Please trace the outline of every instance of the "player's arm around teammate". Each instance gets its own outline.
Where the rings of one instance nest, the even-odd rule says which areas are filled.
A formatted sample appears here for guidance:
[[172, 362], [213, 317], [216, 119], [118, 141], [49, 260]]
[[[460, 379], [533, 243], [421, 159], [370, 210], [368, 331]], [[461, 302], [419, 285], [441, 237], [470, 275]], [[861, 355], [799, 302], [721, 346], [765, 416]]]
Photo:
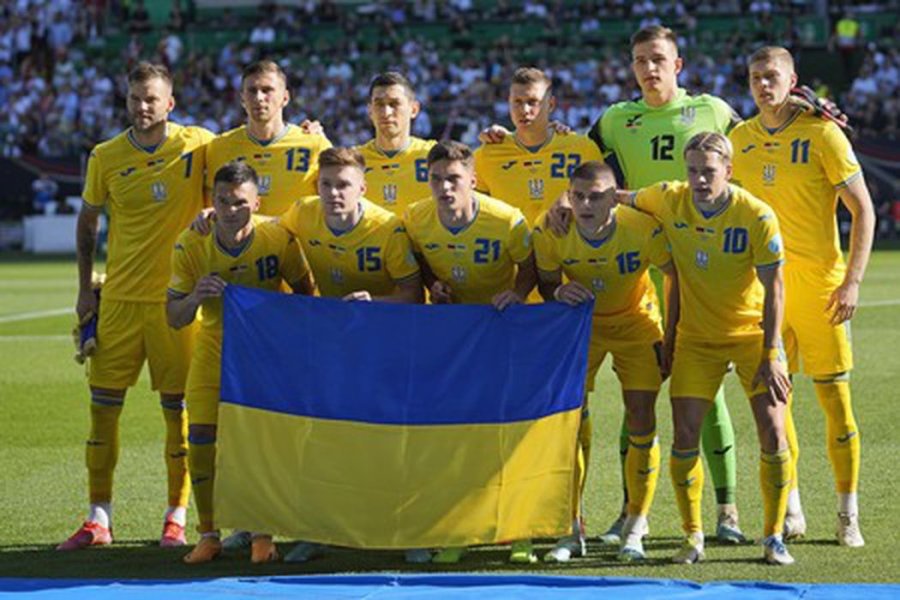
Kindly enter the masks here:
[[[626, 561], [644, 560], [645, 556], [642, 543], [647, 517], [657, 483], [660, 457], [656, 432], [655, 403], [660, 385], [668, 370], [662, 361], [662, 333], [658, 304], [647, 271], [652, 263], [666, 274], [668, 291], [678, 294], [677, 277], [662, 227], [651, 218], [626, 207], [616, 208], [616, 182], [611, 167], [593, 160], [574, 169], [568, 190], [575, 219], [573, 226], [565, 236], [559, 236], [539, 226], [535, 230], [534, 241], [541, 291], [546, 300], [555, 300], [572, 305], [590, 302], [594, 304], [594, 327], [590, 348], [586, 388], [592, 390], [597, 372], [607, 354], [611, 354], [625, 404], [629, 445], [625, 461], [625, 476], [629, 499], [619, 558]], [[576, 505], [573, 535], [564, 538], [544, 557], [547, 562], [565, 561], [584, 554], [584, 537]], [[585, 407], [579, 439], [579, 489], [584, 489], [584, 468], [590, 447], [590, 426], [585, 397]], [[563, 284], [563, 274], [569, 281]]]
[[[186, 394], [189, 422], [188, 436], [191, 473], [199, 519], [200, 541], [183, 560], [190, 564], [209, 562], [223, 550], [213, 512], [222, 333], [222, 296], [227, 286], [232, 283], [276, 291], [286, 281], [296, 293], [311, 294], [314, 290], [308, 266], [297, 242], [277, 224], [268, 221], [254, 222], [253, 215], [259, 207], [259, 178], [254, 169], [244, 162], [235, 161], [222, 166], [214, 175], [213, 206], [217, 216], [212, 234], [204, 237], [190, 230], [184, 232], [175, 246], [172, 258], [172, 279], [169, 286], [167, 309], [169, 324], [178, 329], [194, 322], [200, 306], [204, 308], [204, 318], [189, 372]], [[252, 562], [267, 562], [278, 558], [270, 535], [253, 535], [251, 558]]]

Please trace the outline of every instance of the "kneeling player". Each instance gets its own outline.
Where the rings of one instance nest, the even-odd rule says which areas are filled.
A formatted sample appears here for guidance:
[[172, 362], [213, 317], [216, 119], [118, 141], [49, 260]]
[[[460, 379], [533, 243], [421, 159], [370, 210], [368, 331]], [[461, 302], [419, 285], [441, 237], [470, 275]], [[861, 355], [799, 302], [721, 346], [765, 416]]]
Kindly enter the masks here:
[[[256, 172], [247, 163], [234, 161], [221, 167], [214, 176], [213, 201], [216, 218], [211, 235], [203, 236], [190, 230], [184, 232], [176, 243], [172, 259], [173, 273], [169, 286], [167, 310], [170, 325], [175, 328], [185, 327], [195, 320], [198, 308], [203, 307], [203, 321], [189, 370], [186, 393], [189, 425], [189, 463], [199, 517], [200, 542], [183, 560], [191, 564], [211, 561], [223, 549], [213, 518], [213, 491], [215, 475], [216, 434], [219, 397], [222, 332], [222, 295], [227, 285], [232, 283], [275, 291], [286, 281], [295, 292], [310, 294], [313, 288], [308, 266], [300, 248], [290, 234], [273, 222], [254, 222], [252, 215], [259, 207], [259, 181]], [[251, 561], [266, 562], [279, 558], [270, 535], [260, 535], [253, 538]]]
[[782, 541], [781, 534], [792, 473], [784, 420], [790, 387], [780, 336], [784, 299], [782, 279], [783, 250], [777, 220], [771, 208], [741, 188], [728, 184], [732, 171], [732, 146], [725, 136], [715, 133], [702, 133], [691, 138], [684, 150], [688, 181], [662, 183], [619, 197], [638, 209], [653, 215], [663, 224], [679, 276], [679, 315], [674, 343], [667, 335], [666, 350], [674, 349], [671, 386], [674, 432], [670, 469], [686, 538], [673, 560], [678, 563], [694, 563], [704, 558], [704, 538], [701, 519], [703, 472], [698, 450], [700, 428], [731, 361], [734, 365], [753, 409], [761, 451], [760, 480], [764, 504], [764, 557], [771, 564], [790, 564], [794, 561]]
[[[592, 390], [595, 376], [607, 354], [612, 354], [615, 371], [622, 386], [629, 437], [625, 466], [628, 505], [619, 558], [626, 561], [645, 559], [642, 541], [647, 516], [657, 485], [660, 457], [656, 433], [655, 402], [667, 364], [661, 365], [662, 332], [656, 295], [648, 274], [650, 264], [656, 265], [667, 277], [669, 294], [677, 299], [677, 277], [661, 226], [652, 218], [627, 207], [615, 208], [616, 182], [612, 170], [604, 163], [591, 161], [578, 166], [572, 174], [568, 194], [576, 223], [562, 238], [540, 227], [535, 228], [534, 243], [541, 292], [546, 300], [554, 299], [572, 305], [594, 302], [594, 312], [587, 381], [588, 391]], [[544, 558], [549, 562], [566, 561], [585, 552], [584, 536], [576, 505], [573, 535], [563, 539]], [[590, 423], [585, 399], [582, 428], [578, 439], [581, 446], [579, 488], [583, 491], [586, 461], [582, 459], [590, 448]], [[677, 310], [677, 303], [670, 300], [666, 305]], [[569, 283], [561, 283], [564, 273]]]

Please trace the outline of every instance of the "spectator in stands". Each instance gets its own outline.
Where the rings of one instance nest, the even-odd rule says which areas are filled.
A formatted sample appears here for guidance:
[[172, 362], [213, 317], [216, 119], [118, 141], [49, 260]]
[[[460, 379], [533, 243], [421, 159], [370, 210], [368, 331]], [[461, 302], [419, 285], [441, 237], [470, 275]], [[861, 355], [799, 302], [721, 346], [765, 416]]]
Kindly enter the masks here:
[[35, 212], [39, 214], [47, 213], [52, 214], [56, 212], [56, 198], [59, 188], [57, 182], [51, 178], [46, 172], [40, 172], [37, 178], [33, 180], [32, 184], [33, 200], [32, 205]]

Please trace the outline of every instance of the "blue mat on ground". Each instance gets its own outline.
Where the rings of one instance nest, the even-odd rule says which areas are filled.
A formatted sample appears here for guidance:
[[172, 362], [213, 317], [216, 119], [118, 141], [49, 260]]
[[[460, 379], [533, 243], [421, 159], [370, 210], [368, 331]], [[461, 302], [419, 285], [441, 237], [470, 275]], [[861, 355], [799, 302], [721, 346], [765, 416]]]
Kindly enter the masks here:
[[759, 599], [770, 600], [801, 598], [805, 600], [832, 600], [861, 597], [871, 600], [900, 598], [900, 584], [784, 584], [764, 582], [719, 582], [700, 584], [688, 581], [655, 579], [549, 576], [427, 575], [386, 575], [313, 576], [250, 578], [224, 578], [201, 581], [143, 580], [72, 580], [0, 578], [0, 598], [22, 595], [30, 599], [83, 598], [94, 600], [117, 599], [125, 595], [130, 599], [170, 597], [219, 600], [223, 597], [287, 598], [300, 596], [321, 599], [376, 598], [380, 599], [457, 598], [487, 598], [491, 600], [536, 599], [595, 600], [600, 593], [605, 600], [662, 599], [666, 600], [727, 598], [731, 600]]

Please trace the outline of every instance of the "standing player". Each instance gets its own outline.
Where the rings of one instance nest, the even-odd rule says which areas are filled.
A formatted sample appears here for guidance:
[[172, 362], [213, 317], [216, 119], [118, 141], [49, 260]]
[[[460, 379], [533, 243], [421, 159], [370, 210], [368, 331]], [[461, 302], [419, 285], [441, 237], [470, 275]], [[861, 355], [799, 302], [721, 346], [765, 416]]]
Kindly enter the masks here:
[[[660, 456], [656, 432], [655, 403], [663, 375], [668, 373], [669, 364], [660, 364], [663, 334], [656, 294], [648, 273], [650, 264], [654, 264], [670, 279], [668, 308], [677, 311], [677, 278], [662, 228], [653, 218], [626, 207], [615, 208], [616, 180], [612, 169], [602, 162], [592, 161], [582, 164], [573, 171], [568, 192], [575, 223], [563, 237], [537, 226], [534, 232], [534, 245], [541, 292], [547, 301], [554, 299], [572, 305], [593, 302], [594, 312], [586, 389], [592, 391], [597, 372], [607, 354], [611, 354], [616, 374], [621, 384], [629, 433], [629, 449], [624, 463], [629, 502], [625, 530], [634, 533], [624, 538], [619, 557], [622, 561], [644, 560], [642, 536], [658, 480]], [[566, 561], [573, 556], [584, 556], [584, 537], [573, 536], [558, 545], [544, 559], [551, 562]], [[667, 319], [667, 323], [674, 325], [674, 319]]]
[[[408, 209], [404, 220], [415, 252], [423, 269], [424, 278], [433, 303], [491, 304], [501, 310], [512, 304], [523, 302], [535, 285], [536, 277], [528, 224], [520, 211], [502, 202], [474, 191], [475, 182], [474, 161], [471, 150], [463, 144], [453, 141], [443, 141], [436, 144], [428, 154], [429, 179], [432, 197], [412, 204]], [[531, 541], [514, 541], [510, 559], [512, 563], [536, 563]], [[434, 557], [434, 563], [457, 563], [466, 550], [461, 547], [451, 547], [443, 550]]]
[[260, 214], [274, 216], [282, 214], [299, 197], [315, 194], [318, 154], [332, 144], [322, 135], [305, 133], [301, 127], [284, 122], [283, 111], [290, 99], [286, 75], [278, 64], [269, 60], [261, 60], [244, 68], [241, 87], [241, 103], [247, 114], [247, 124], [219, 135], [209, 146], [208, 153], [207, 189], [211, 188], [212, 178], [221, 166], [233, 160], [243, 160], [255, 169], [259, 177], [261, 202]]
[[502, 141], [484, 144], [475, 151], [476, 190], [506, 202], [522, 211], [531, 226], [537, 225], [537, 219], [568, 187], [569, 178], [580, 163], [602, 158], [596, 147], [585, 135], [557, 135], [550, 126], [550, 116], [557, 104], [552, 92], [552, 82], [544, 72], [536, 68], [518, 68], [513, 75], [508, 96], [510, 118], [515, 126], [515, 133], [501, 137]]
[[436, 144], [433, 140], [424, 140], [410, 135], [412, 122], [420, 112], [420, 105], [416, 98], [414, 89], [406, 77], [396, 72], [385, 72], [376, 76], [369, 87], [368, 114], [376, 133], [375, 138], [357, 148], [363, 156], [366, 166], [366, 181], [369, 200], [399, 216], [403, 215], [406, 208], [411, 202], [427, 196], [429, 192], [428, 183], [427, 152]]
[[[418, 265], [411, 251], [410, 242], [400, 218], [364, 198], [367, 187], [365, 180], [366, 164], [359, 150], [346, 148], [329, 148], [319, 155], [318, 197], [301, 198], [278, 220], [279, 224], [299, 239], [307, 256], [322, 296], [348, 300], [421, 303], [423, 299], [422, 284]], [[301, 542], [284, 557], [287, 562], [305, 562], [322, 554], [326, 546], [308, 542]], [[408, 550], [407, 557], [408, 562], [427, 562], [432, 557], [428, 551]]]
[[[276, 291], [284, 280], [297, 293], [311, 294], [314, 289], [307, 264], [299, 247], [291, 235], [271, 221], [255, 224], [252, 216], [260, 204], [257, 173], [245, 162], [235, 161], [224, 165], [213, 176], [213, 202], [216, 218], [212, 233], [204, 236], [189, 229], [183, 232], [174, 247], [167, 305], [168, 321], [172, 327], [180, 329], [194, 322], [199, 308], [203, 306], [203, 318], [188, 376], [186, 398], [189, 420], [189, 460], [199, 518], [200, 541], [183, 560], [190, 564], [209, 562], [223, 550], [214, 522], [213, 504], [222, 340], [222, 295], [227, 285], [234, 284]], [[258, 535], [252, 541], [251, 561], [255, 563], [268, 562], [278, 557], [270, 535]]]
[[[90, 509], [84, 525], [57, 548], [63, 551], [111, 543], [113, 474], [119, 453], [118, 423], [127, 388], [135, 384], [145, 360], [149, 363], [152, 388], [159, 391], [166, 428], [165, 457], [168, 476], [168, 502], [160, 545], [167, 546], [183, 545], [186, 510], [190, 489], [187, 471], [186, 419], [183, 397], [192, 337], [188, 329], [176, 332], [167, 326], [165, 312], [165, 288], [170, 275], [169, 251], [176, 238], [203, 205], [203, 176], [206, 145], [213, 135], [198, 127], [182, 127], [167, 120], [174, 106], [171, 76], [164, 66], [141, 62], [129, 73], [126, 106], [133, 127], [94, 148], [88, 163], [83, 205], [76, 230], [79, 289], [76, 311], [80, 322], [89, 314], [99, 314], [98, 345], [90, 363], [91, 429], [86, 452]], [[105, 206], [110, 218], [107, 276], [99, 307], [91, 285], [98, 220]]]
[[702, 422], [732, 361], [753, 409], [761, 451], [760, 482], [764, 505], [764, 558], [771, 564], [790, 564], [795, 562], [782, 542], [782, 529], [791, 475], [790, 456], [784, 422], [790, 386], [780, 335], [783, 312], [782, 247], [777, 220], [771, 208], [738, 186], [730, 186], [732, 147], [726, 136], [716, 133], [700, 133], [684, 146], [688, 182], [665, 182], [622, 196], [633, 206], [656, 217], [664, 227], [678, 273], [680, 294], [675, 341], [667, 337], [666, 352], [674, 352], [670, 390], [672, 401], [674, 432], [670, 471], [686, 537], [673, 562], [694, 563], [704, 559], [704, 537], [701, 518], [701, 502], [704, 478], [698, 447]]
[[[799, 372], [798, 357], [802, 359], [803, 371], [812, 377], [818, 401], [826, 416], [826, 445], [835, 478], [838, 497], [838, 542], [854, 548], [865, 545], [858, 524], [857, 488], [860, 463], [860, 439], [850, 400], [849, 372], [852, 367], [849, 325], [858, 303], [859, 289], [871, 251], [875, 219], [871, 199], [859, 164], [846, 137], [836, 124], [810, 116], [790, 102], [788, 96], [797, 79], [792, 58], [786, 48], [764, 47], [752, 55], [749, 62], [751, 92], [760, 114], [734, 129], [730, 137], [738, 153], [735, 159], [735, 176], [746, 189], [769, 204], [778, 216], [784, 235], [786, 256], [785, 277], [786, 294], [784, 336], [792, 373]], [[843, 261], [834, 211], [838, 197], [852, 214], [851, 241], [848, 264]], [[805, 524], [794, 475], [784, 532], [791, 538], [805, 534]], [[799, 453], [792, 447], [794, 466]]]
[[[717, 97], [706, 95], [691, 96], [678, 86], [677, 77], [684, 63], [678, 53], [676, 36], [670, 29], [659, 26], [650, 26], [640, 30], [631, 37], [632, 69], [642, 94], [639, 100], [618, 103], [609, 108], [592, 128], [589, 135], [597, 144], [608, 163], [621, 173], [624, 186], [635, 190], [662, 181], [683, 179], [685, 172], [683, 149], [694, 135], [701, 132], [727, 133], [739, 119], [728, 105]], [[717, 539], [726, 543], [742, 543], [745, 539], [739, 527], [736, 503], [736, 467], [734, 430], [721, 388], [704, 422], [702, 440], [703, 450], [713, 480], [718, 507]], [[623, 513], [601, 538], [606, 544], [620, 541], [626, 513], [623, 506]], [[628, 447], [627, 428], [623, 428], [620, 444], [620, 450], [623, 460]]]

